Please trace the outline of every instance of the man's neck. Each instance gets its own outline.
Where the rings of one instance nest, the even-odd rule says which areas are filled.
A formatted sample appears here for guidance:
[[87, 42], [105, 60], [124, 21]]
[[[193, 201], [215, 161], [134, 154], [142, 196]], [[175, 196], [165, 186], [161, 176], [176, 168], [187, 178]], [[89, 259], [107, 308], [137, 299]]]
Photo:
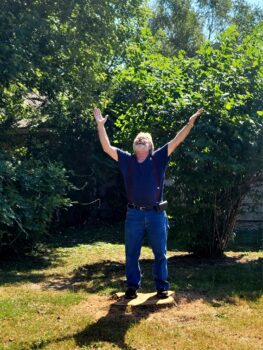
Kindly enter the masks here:
[[134, 155], [136, 155], [136, 158], [139, 163], [141, 163], [148, 157], [149, 153], [150, 152], [138, 152]]

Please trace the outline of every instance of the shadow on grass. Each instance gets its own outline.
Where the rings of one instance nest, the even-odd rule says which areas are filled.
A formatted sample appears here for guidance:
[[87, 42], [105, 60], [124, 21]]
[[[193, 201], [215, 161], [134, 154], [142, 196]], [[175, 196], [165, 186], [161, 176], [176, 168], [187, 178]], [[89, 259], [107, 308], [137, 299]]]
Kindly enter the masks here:
[[[177, 292], [195, 293], [200, 296], [210, 304], [215, 298], [221, 300], [228, 301], [230, 297], [237, 296], [249, 300], [255, 300], [263, 294], [263, 257], [256, 260], [249, 261], [243, 260], [247, 255], [240, 254], [239, 256], [231, 257], [227, 257], [220, 259], [199, 259], [189, 255], [181, 255], [172, 257], [168, 261], [168, 265], [171, 287], [171, 289]], [[125, 288], [123, 278], [125, 271], [125, 267], [123, 263], [108, 260], [90, 265], [84, 265], [75, 270], [73, 274], [70, 278], [58, 278], [55, 280], [46, 282], [44, 288], [48, 289], [63, 290], [70, 289], [76, 291], [83, 290], [89, 293], [114, 293]], [[149, 292], [154, 290], [154, 283], [152, 275], [152, 260], [148, 259], [141, 259], [142, 279], [142, 292]]]
[[[26, 282], [37, 283], [43, 283], [45, 287], [60, 290], [68, 289], [75, 291], [82, 290], [92, 293], [107, 293], [125, 289], [124, 283], [125, 267], [123, 263], [116, 261], [108, 260], [89, 265], [84, 265], [73, 271], [70, 277], [57, 276], [56, 279], [51, 279], [40, 272], [49, 267], [59, 265], [63, 253], [57, 253], [56, 248], [73, 247], [79, 244], [94, 244], [100, 241], [119, 244], [123, 244], [123, 228], [122, 224], [113, 226], [101, 226], [80, 230], [68, 230], [66, 234], [50, 237], [50, 241], [34, 254], [14, 259], [3, 261], [0, 267], [0, 285]], [[168, 260], [169, 275], [172, 289], [178, 292], [182, 291], [202, 294], [204, 298], [217, 296], [224, 300], [233, 295], [238, 295], [248, 299], [258, 298], [263, 292], [263, 259], [251, 260], [246, 260], [246, 254], [241, 254], [237, 256], [218, 259], [203, 259], [194, 257], [190, 254], [180, 255], [175, 255]], [[142, 290], [147, 292], [155, 289], [151, 271], [152, 261], [143, 259], [141, 263], [143, 276], [142, 285]], [[246, 251], [249, 251], [249, 241], [246, 241], [247, 247]]]
[[123, 231], [123, 224], [113, 225], [115, 226], [103, 224], [91, 227], [86, 227], [82, 229], [78, 229], [72, 228], [67, 230], [61, 234], [50, 235], [46, 241], [38, 244], [32, 252], [19, 255], [0, 257], [0, 285], [24, 282], [28, 282], [35, 283], [42, 282], [45, 278], [42, 273], [32, 272], [32, 270], [37, 270], [42, 271], [52, 266], [54, 267], [60, 264], [62, 260], [62, 253], [57, 251], [58, 248], [67, 248], [74, 247], [81, 244], [87, 244], [91, 245], [100, 242], [105, 242], [115, 244], [124, 244]]
[[89, 348], [90, 345], [103, 342], [108, 342], [117, 345], [121, 349], [129, 350], [133, 350], [138, 349], [133, 347], [126, 342], [126, 335], [129, 329], [135, 326], [152, 314], [161, 308], [166, 309], [169, 307], [167, 306], [146, 306], [142, 305], [129, 309], [122, 307], [116, 305], [116, 303], [112, 303], [110, 307], [108, 314], [104, 317], [100, 318], [95, 324], [88, 326], [80, 332], [74, 335], [74, 338], [77, 345], [82, 348], [82, 347]]
[[[183, 255], [171, 257], [168, 262], [171, 284], [171, 289], [176, 290], [176, 300], [179, 304], [182, 298], [184, 303], [202, 300], [214, 307], [218, 307], [225, 303], [235, 304], [233, 297], [237, 296], [246, 300], [256, 301], [263, 293], [263, 259], [244, 261], [245, 253], [238, 256], [215, 260], [207, 259], [197, 259], [190, 255]], [[58, 343], [74, 339], [76, 345], [82, 348], [98, 348], [103, 347], [103, 343], [109, 343], [122, 349], [131, 350], [136, 349], [127, 343], [127, 332], [160, 308], [155, 306], [143, 305], [129, 309], [124, 306], [117, 306], [115, 301], [109, 300], [109, 308], [107, 314], [94, 323], [90, 323], [79, 332], [55, 339], [43, 341], [43, 344], [31, 344], [30, 349], [40, 349], [52, 343]], [[56, 290], [64, 290], [73, 289], [96, 293], [110, 289], [117, 291], [121, 287], [125, 264], [108, 260], [103, 262], [82, 266], [74, 271], [73, 277], [66, 279], [62, 279], [46, 284], [45, 288], [52, 288]], [[152, 260], [142, 258], [141, 263], [143, 274], [143, 292], [153, 291], [153, 283], [151, 274]]]
[[[12, 284], [24, 282], [38, 283], [42, 281], [44, 277], [41, 272], [42, 271], [53, 265], [53, 266], [58, 265], [61, 257], [52, 249], [47, 249], [46, 248], [34, 252], [30, 254], [24, 254], [18, 257], [10, 257], [0, 260], [0, 286], [6, 284]], [[33, 270], [41, 271], [40, 272], [33, 272]]]
[[101, 349], [103, 345], [100, 343], [109, 343], [123, 350], [133, 350], [138, 349], [133, 347], [126, 342], [126, 335], [129, 329], [139, 324], [143, 320], [147, 319], [151, 315], [161, 309], [167, 309], [175, 306], [173, 305], [142, 305], [133, 307], [122, 305], [117, 305], [118, 301], [110, 302], [109, 308], [107, 314], [99, 319], [95, 322], [87, 325], [84, 329], [76, 333], [49, 340], [44, 340], [41, 344], [37, 342], [23, 348], [28, 350], [41, 349], [51, 344], [67, 341], [74, 339], [76, 345], [81, 348], [90, 349]]
[[[102, 293], [109, 294], [124, 289], [124, 282], [125, 266], [123, 262], [107, 260], [93, 264], [83, 265], [73, 271], [70, 277], [57, 276], [54, 281], [40, 272], [52, 265], [58, 264], [62, 255], [56, 253], [56, 248], [74, 247], [79, 244], [94, 244], [99, 241], [117, 244], [123, 244], [123, 234], [122, 225], [112, 227], [106, 226], [81, 230], [70, 230], [64, 235], [58, 235], [51, 238], [47, 245], [33, 254], [14, 259], [8, 259], [1, 262], [0, 271], [0, 285], [24, 282], [43, 283], [45, 289], [83, 291], [90, 293]], [[176, 254], [167, 260], [171, 285], [171, 289], [176, 291], [176, 299], [179, 304], [181, 298], [190, 302], [201, 299], [214, 307], [220, 306], [221, 302], [232, 303], [231, 298], [236, 296], [248, 300], [255, 301], [263, 295], [263, 257], [253, 261], [246, 259], [247, 254], [242, 253], [232, 257], [225, 257], [221, 259], [203, 259], [194, 257], [189, 254], [182, 255]], [[123, 349], [130, 350], [134, 349], [125, 342], [127, 331], [156, 311], [153, 307], [146, 306], [133, 309], [129, 311], [116, 305], [115, 301], [109, 301], [109, 309], [107, 314], [94, 323], [87, 325], [81, 332], [52, 340], [43, 340], [43, 344], [33, 343], [26, 349], [40, 349], [52, 343], [57, 343], [74, 338], [75, 342], [79, 347], [88, 348], [94, 344], [98, 348], [98, 342], [109, 342]], [[154, 290], [154, 284], [152, 276], [152, 259], [141, 259], [141, 266], [143, 275], [142, 284], [142, 292], [149, 292]], [[257, 251], [250, 248], [251, 240], [245, 234], [241, 245], [237, 245], [238, 250], [241, 246], [243, 251]], [[258, 242], [262, 242], [259, 233], [254, 240], [256, 248]]]
[[81, 229], [77, 228], [71, 228], [60, 234], [55, 235], [50, 237], [50, 238], [47, 242], [48, 245], [54, 248], [66, 248], [73, 247], [80, 244], [94, 244], [98, 242], [105, 242], [115, 244], [124, 244], [124, 223], [122, 223], [111, 225], [113, 224], [107, 225], [106, 223], [94, 225], [90, 227], [88, 226]]
[[84, 265], [73, 271], [72, 277], [68, 278], [63, 278], [65, 277], [55, 279], [44, 284], [44, 289], [65, 290], [70, 289], [76, 291], [83, 290], [90, 293], [106, 292], [109, 290], [113, 292], [124, 288], [124, 284], [123, 277], [125, 273], [125, 265], [119, 262], [108, 260], [90, 265]]
[[176, 256], [170, 258], [168, 263], [172, 287], [176, 290], [189, 293], [191, 299], [195, 293], [198, 297], [213, 305], [215, 299], [227, 302], [232, 298], [236, 296], [242, 298], [255, 301], [263, 295], [263, 257], [256, 260], [246, 260], [247, 254], [241, 254], [233, 257], [224, 257], [220, 259], [207, 259], [197, 258], [190, 255], [182, 257]]

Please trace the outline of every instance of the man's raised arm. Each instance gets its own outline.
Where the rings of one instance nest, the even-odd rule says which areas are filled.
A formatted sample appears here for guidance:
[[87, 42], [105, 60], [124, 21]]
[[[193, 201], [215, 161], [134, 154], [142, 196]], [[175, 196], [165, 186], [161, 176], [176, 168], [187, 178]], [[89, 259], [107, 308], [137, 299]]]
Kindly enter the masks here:
[[180, 143], [182, 143], [187, 136], [190, 132], [195, 123], [197, 118], [204, 112], [204, 109], [202, 108], [198, 110], [197, 111], [197, 112], [190, 117], [188, 122], [177, 134], [174, 139], [171, 140], [168, 144], [168, 156], [175, 150]]
[[106, 134], [105, 124], [107, 120], [108, 116], [104, 117], [102, 115], [100, 109], [96, 108], [94, 110], [94, 115], [97, 125], [100, 142], [104, 151], [105, 152], [112, 158], [116, 161], [118, 161], [118, 155], [116, 147], [111, 146], [107, 133]]

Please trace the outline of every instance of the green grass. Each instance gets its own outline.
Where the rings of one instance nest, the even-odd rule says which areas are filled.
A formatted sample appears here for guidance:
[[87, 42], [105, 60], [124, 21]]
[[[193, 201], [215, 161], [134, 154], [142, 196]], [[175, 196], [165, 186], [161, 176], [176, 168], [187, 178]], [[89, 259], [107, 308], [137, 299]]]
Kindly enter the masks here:
[[[116, 307], [113, 293], [125, 289], [124, 278], [124, 264], [123, 225], [117, 225], [78, 230], [68, 230], [65, 235], [52, 237], [46, 245], [41, 246], [31, 255], [3, 261], [0, 270], [0, 349], [11, 350], [46, 349], [160, 349], [193, 350], [216, 349], [255, 350], [263, 349], [263, 268], [262, 233], [237, 232], [236, 241], [230, 245], [223, 259], [210, 260], [204, 259], [196, 259], [186, 252], [175, 250], [176, 242], [169, 241], [168, 261], [171, 289], [175, 290], [177, 306], [163, 309], [142, 307], [126, 310]], [[154, 290], [151, 272], [152, 266], [152, 254], [148, 246], [142, 248], [141, 263], [143, 278], [142, 291], [149, 292]]]

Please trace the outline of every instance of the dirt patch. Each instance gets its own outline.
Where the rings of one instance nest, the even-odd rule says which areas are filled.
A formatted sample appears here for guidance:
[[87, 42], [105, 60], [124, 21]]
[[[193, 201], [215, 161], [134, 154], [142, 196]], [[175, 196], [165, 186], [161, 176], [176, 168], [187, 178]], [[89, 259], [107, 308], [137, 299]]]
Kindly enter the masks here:
[[139, 319], [155, 320], [164, 319], [164, 313], [166, 322], [180, 322], [186, 323], [195, 322], [200, 315], [216, 313], [213, 307], [209, 305], [198, 295], [192, 296], [192, 302], [191, 299], [191, 295], [177, 294], [175, 298], [175, 304], [169, 307], [151, 306], [121, 307], [115, 305], [117, 299], [113, 296], [109, 297], [107, 296], [89, 295], [87, 299], [77, 305], [74, 305], [71, 309], [72, 316], [82, 314], [89, 314], [93, 316], [95, 321], [105, 316], [106, 317], [114, 319], [124, 317], [128, 315], [132, 316], [134, 320]]
[[111, 305], [113, 301], [112, 297], [102, 296], [97, 295], [93, 294], [95, 295], [89, 295], [87, 299], [78, 304], [73, 306], [71, 309], [72, 316], [82, 314], [88, 314], [92, 315], [95, 319], [98, 319], [107, 315], [110, 309]]

